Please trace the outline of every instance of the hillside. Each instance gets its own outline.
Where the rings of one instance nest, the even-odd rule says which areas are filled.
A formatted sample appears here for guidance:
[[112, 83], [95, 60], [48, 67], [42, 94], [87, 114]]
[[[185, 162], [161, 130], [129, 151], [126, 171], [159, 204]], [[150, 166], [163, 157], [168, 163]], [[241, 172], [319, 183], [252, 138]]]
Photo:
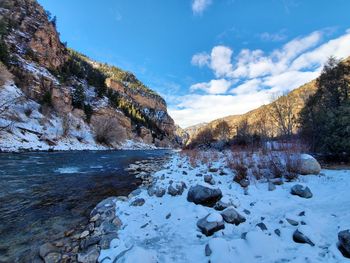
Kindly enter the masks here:
[[[265, 105], [241, 115], [232, 115], [222, 118], [213, 121], [205, 125], [201, 125], [196, 130], [196, 126], [192, 126], [190, 136], [188, 143], [192, 141], [201, 130], [207, 129], [214, 130], [220, 122], [225, 121], [229, 125], [230, 131], [230, 137], [235, 136], [237, 132], [237, 128], [241, 122], [246, 120], [249, 126], [252, 130], [252, 132], [257, 131], [263, 129], [271, 135], [276, 135], [277, 129], [275, 122], [271, 115], [272, 107], [272, 103]], [[314, 81], [309, 82], [294, 90], [287, 94], [287, 100], [291, 102], [293, 108], [292, 109], [293, 114], [296, 118], [303, 107], [307, 98], [311, 95], [315, 93], [316, 89], [316, 80], [312, 80]], [[295, 132], [297, 128], [296, 126], [292, 128]], [[277, 99], [277, 104], [281, 99], [281, 98]]]
[[46, 11], [34, 0], [5, 0], [0, 2], [0, 57], [1, 61], [0, 72], [0, 92], [1, 100], [5, 102], [0, 105], [0, 128], [1, 134], [0, 149], [7, 151], [22, 149], [43, 150], [81, 149], [147, 147], [174, 147], [179, 140], [175, 133], [176, 129], [174, 122], [167, 112], [167, 106], [164, 99], [137, 79], [134, 74], [110, 65], [93, 61], [86, 56], [68, 48], [66, 43], [62, 43], [56, 28], [56, 18]]

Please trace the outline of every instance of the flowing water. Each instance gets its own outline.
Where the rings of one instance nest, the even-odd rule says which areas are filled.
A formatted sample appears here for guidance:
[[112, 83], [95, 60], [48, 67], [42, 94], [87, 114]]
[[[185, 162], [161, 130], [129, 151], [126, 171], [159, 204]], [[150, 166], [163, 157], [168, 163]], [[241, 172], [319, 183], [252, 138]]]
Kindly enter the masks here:
[[109, 196], [127, 195], [139, 185], [141, 181], [123, 171], [129, 164], [139, 160], [143, 160], [153, 157], [160, 157], [170, 152], [165, 150], [158, 150], [154, 151], [94, 151], [72, 152], [50, 152], [10, 154], [0, 153], [0, 262], [28, 262], [29, 258], [37, 252], [38, 246], [46, 241], [62, 236], [63, 232], [85, 222], [90, 211], [98, 202]]

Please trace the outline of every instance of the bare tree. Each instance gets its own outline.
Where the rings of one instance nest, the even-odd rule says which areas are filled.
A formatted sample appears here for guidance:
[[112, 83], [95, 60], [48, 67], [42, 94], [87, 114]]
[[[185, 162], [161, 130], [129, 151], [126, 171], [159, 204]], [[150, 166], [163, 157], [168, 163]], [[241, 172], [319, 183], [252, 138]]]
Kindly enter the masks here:
[[295, 128], [297, 124], [296, 116], [293, 114], [294, 102], [288, 94], [278, 95], [274, 94], [271, 98], [272, 102], [271, 103], [271, 117], [274, 123], [277, 128], [278, 135], [279, 135], [288, 139], [292, 136], [294, 127]]
[[227, 142], [230, 136], [230, 128], [227, 122], [223, 120], [216, 125], [216, 126], [213, 132], [214, 136], [219, 140], [222, 141]]
[[96, 118], [93, 119], [92, 123], [94, 127], [95, 138], [98, 143], [113, 146], [116, 142], [117, 144], [125, 140], [127, 136], [125, 128], [122, 126], [116, 118], [110, 115], [106, 115], [108, 116], [103, 116]]

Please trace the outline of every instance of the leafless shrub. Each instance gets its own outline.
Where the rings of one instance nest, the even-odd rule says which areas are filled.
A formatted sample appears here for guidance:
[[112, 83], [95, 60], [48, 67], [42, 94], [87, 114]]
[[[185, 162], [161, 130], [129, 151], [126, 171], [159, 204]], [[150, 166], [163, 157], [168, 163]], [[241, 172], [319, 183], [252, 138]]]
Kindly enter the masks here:
[[98, 143], [110, 146], [120, 143], [126, 139], [126, 133], [125, 128], [120, 125], [119, 121], [111, 116], [104, 116], [94, 120], [93, 124], [94, 128], [95, 138]]

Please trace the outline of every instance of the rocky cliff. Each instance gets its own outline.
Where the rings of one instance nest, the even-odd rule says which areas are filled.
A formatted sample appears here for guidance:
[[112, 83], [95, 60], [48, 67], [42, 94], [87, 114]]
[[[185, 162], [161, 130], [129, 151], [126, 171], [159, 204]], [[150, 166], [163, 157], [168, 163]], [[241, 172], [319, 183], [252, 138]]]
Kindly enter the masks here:
[[170, 147], [177, 146], [179, 142], [174, 122], [167, 112], [167, 106], [163, 98], [147, 87], [136, 78], [134, 74], [122, 70], [117, 67], [92, 61], [88, 57], [66, 47], [66, 44], [61, 42], [56, 27], [56, 18], [46, 11], [34, 0], [1, 0], [0, 5], [0, 57], [1, 61], [0, 72], [0, 95], [3, 102], [0, 106], [0, 146], [1, 150], [32, 149], [90, 149], [110, 147], [115, 148], [126, 148], [134, 146], [143, 147]]

